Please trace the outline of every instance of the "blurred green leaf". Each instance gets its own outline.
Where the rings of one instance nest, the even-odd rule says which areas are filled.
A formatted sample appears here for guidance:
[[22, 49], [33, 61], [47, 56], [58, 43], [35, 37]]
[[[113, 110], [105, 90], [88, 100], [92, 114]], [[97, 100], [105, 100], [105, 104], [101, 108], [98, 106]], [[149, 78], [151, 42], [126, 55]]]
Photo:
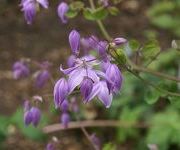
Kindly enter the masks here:
[[70, 9], [75, 10], [80, 10], [84, 8], [84, 3], [81, 1], [73, 1], [75, 2], [71, 2], [70, 7]]
[[110, 14], [115, 16], [118, 15], [119, 11], [120, 10], [116, 7], [108, 7], [108, 10]]
[[145, 94], [144, 98], [147, 103], [150, 104], [154, 104], [156, 101], [157, 103], [157, 101], [161, 95], [161, 94], [157, 89], [153, 88], [148, 88], [145, 93]]
[[149, 59], [153, 58], [156, 54], [160, 52], [160, 48], [159, 44], [157, 40], [151, 40], [147, 42], [146, 42], [143, 48], [142, 49], [142, 53], [145, 58], [149, 58]]
[[69, 18], [73, 18], [77, 16], [78, 12], [74, 10], [71, 9], [70, 8], [66, 14], [67, 17]]
[[101, 20], [107, 17], [108, 13], [108, 12], [105, 8], [101, 7], [99, 8], [98, 8], [95, 10], [90, 9], [88, 8], [84, 9], [83, 14], [85, 18], [89, 20], [94, 20], [92, 21], [97, 20]]
[[[157, 144], [160, 150], [167, 150], [171, 144], [175, 144], [180, 147], [180, 119], [179, 112], [174, 109], [170, 108], [165, 111], [157, 114], [153, 116], [153, 117], [151, 120], [151, 127], [148, 132], [146, 142], [147, 140], [147, 144], [150, 143]], [[178, 147], [177, 148], [178, 150]]]
[[111, 143], [107, 143], [106, 145], [105, 143], [102, 149], [103, 150], [116, 150], [116, 146], [115, 145]]
[[140, 43], [136, 40], [130, 40], [129, 43], [130, 48], [134, 51], [137, 51], [140, 47]]

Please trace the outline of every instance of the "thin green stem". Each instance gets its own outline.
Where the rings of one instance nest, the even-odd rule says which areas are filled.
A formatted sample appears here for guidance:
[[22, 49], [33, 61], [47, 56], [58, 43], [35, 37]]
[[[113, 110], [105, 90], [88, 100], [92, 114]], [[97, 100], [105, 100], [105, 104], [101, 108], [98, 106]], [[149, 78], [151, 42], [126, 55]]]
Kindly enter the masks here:
[[[106, 40], [110, 41], [111, 39], [111, 38], [107, 31], [106, 30], [106, 29], [103, 24], [102, 21], [98, 20], [96, 21], [103, 35], [106, 39]], [[93, 0], [89, 0], [89, 4], [90, 4], [92, 10], [95, 10], [95, 5]]]

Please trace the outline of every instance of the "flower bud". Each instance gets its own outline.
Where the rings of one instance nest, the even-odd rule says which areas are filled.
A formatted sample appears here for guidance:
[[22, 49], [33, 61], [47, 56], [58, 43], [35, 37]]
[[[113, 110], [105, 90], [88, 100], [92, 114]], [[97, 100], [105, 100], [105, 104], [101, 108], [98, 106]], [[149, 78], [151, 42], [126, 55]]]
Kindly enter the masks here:
[[63, 113], [61, 116], [61, 121], [64, 127], [67, 128], [68, 126], [69, 121], [70, 123], [70, 117], [68, 113]]
[[25, 77], [27, 77], [28, 76], [30, 72], [28, 67], [25, 63], [18, 61], [14, 63], [13, 68], [13, 75], [14, 79], [19, 79]]
[[122, 84], [122, 75], [118, 67], [114, 64], [110, 64], [106, 71], [106, 74], [107, 82], [109, 90], [114, 92], [115, 93], [119, 92], [120, 89]]
[[116, 46], [117, 46], [127, 43], [127, 40], [125, 38], [119, 37], [117, 39], [116, 37], [113, 41], [113, 44], [114, 42]]
[[80, 34], [75, 30], [72, 30], [69, 35], [69, 41], [71, 49], [74, 55], [78, 55], [79, 53], [80, 38]]
[[58, 108], [62, 103], [65, 99], [68, 94], [68, 90], [69, 92], [68, 88], [68, 84], [65, 78], [61, 78], [61, 79], [57, 81], [54, 87], [54, 99], [55, 107]]
[[54, 150], [55, 148], [53, 144], [52, 143], [48, 143], [46, 147], [46, 150]]
[[68, 3], [62, 2], [58, 5], [57, 12], [57, 13], [63, 24], [64, 22], [64, 24], [67, 23], [67, 19], [66, 14], [68, 12], [69, 6], [66, 4]]
[[44, 87], [48, 80], [49, 80], [50, 76], [49, 72], [47, 70], [44, 70], [40, 71], [37, 73], [35, 83], [36, 87], [40, 88]]
[[33, 118], [32, 113], [31, 111], [26, 111], [24, 114], [24, 122], [26, 126], [27, 126], [31, 123]]
[[30, 110], [30, 111], [32, 114], [32, 124], [36, 127], [38, 125], [41, 118], [41, 113], [39, 109], [35, 107], [32, 107]]

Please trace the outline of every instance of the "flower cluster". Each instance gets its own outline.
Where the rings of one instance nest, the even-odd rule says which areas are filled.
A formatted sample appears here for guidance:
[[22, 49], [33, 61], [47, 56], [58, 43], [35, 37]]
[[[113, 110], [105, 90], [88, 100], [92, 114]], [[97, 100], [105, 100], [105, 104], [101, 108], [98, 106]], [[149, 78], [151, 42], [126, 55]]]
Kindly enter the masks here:
[[26, 100], [24, 103], [24, 121], [25, 125], [30, 125], [31, 123], [36, 127], [38, 124], [41, 118], [41, 113], [39, 109], [39, 108], [32, 106], [34, 107], [31, 107], [29, 101]]
[[[41, 63], [35, 62], [34, 63], [39, 69], [34, 73], [35, 85], [38, 88], [43, 88], [50, 78], [49, 67], [52, 65], [49, 62], [45, 61]], [[13, 78], [15, 79], [19, 79], [27, 77], [30, 75], [30, 69], [28, 63], [29, 62], [24, 60], [24, 61], [20, 60], [22, 61], [18, 61], [14, 63], [12, 68], [13, 74]]]
[[33, 21], [35, 17], [37, 10], [38, 12], [39, 6], [40, 4], [43, 8], [47, 9], [49, 5], [49, 4], [48, 0], [21, 0], [20, 6], [22, 7], [22, 11], [24, 12], [24, 16], [27, 23], [28, 24], [32, 24]]
[[[104, 41], [100, 41], [94, 36], [87, 38], [81, 38], [79, 33], [75, 29], [69, 33], [69, 43], [72, 51], [72, 55], [68, 58], [68, 63], [69, 69], [64, 69], [60, 65], [60, 71], [62, 71], [67, 78], [60, 78], [56, 83], [54, 87], [54, 102], [56, 108], [61, 108], [61, 106], [74, 91], [79, 89], [84, 103], [89, 102], [96, 97], [104, 104], [107, 109], [111, 106], [113, 95], [118, 93], [121, 88], [122, 82], [122, 76], [121, 72], [118, 67], [114, 64], [112, 62], [113, 59], [108, 55], [107, 50], [108, 46], [108, 42]], [[80, 56], [80, 50], [81, 44], [84, 50], [84, 56]], [[95, 51], [97, 54], [97, 56], [90, 55], [91, 51]], [[119, 42], [123, 39], [117, 40], [115, 40]]]

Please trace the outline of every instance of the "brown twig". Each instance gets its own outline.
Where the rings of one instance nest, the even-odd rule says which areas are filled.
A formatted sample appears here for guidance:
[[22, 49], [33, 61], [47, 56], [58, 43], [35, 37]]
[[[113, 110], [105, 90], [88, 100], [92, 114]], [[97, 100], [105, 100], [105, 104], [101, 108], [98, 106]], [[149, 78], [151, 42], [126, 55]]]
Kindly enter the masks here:
[[50, 133], [55, 132], [61, 130], [65, 130], [81, 128], [82, 126], [85, 127], [122, 127], [127, 128], [131, 127], [140, 128], [147, 128], [148, 126], [147, 124], [143, 123], [133, 123], [133, 124], [130, 122], [119, 121], [113, 120], [89, 120], [85, 121], [71, 122], [68, 124], [68, 128], [64, 128], [63, 125], [58, 123], [56, 124], [49, 125], [43, 128], [43, 132], [46, 133]]

